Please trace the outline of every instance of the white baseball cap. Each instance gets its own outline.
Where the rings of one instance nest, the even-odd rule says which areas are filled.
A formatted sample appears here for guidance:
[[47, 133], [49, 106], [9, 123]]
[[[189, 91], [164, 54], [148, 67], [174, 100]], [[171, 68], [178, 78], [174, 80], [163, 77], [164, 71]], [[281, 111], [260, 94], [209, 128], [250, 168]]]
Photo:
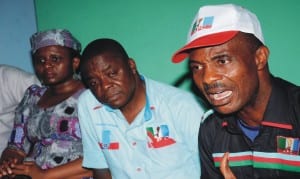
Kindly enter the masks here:
[[188, 50], [194, 48], [210, 46], [222, 44], [230, 40], [239, 32], [251, 33], [263, 43], [264, 43], [264, 40], [261, 28], [260, 23], [255, 14], [244, 8], [240, 6], [232, 4], [224, 4], [220, 5], [210, 5], [201, 7], [195, 17], [192, 23], [188, 34], [187, 41], [186, 45], [180, 49], [173, 55], [172, 60], [173, 63], [179, 63], [189, 56]]

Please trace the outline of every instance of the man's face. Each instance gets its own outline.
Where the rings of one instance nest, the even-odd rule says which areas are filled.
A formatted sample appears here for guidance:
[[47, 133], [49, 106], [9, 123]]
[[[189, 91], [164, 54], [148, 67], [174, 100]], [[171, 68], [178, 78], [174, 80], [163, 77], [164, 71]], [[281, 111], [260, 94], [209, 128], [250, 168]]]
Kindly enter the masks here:
[[136, 75], [135, 64], [130, 60], [125, 60], [119, 55], [115, 55], [112, 53], [107, 52], [96, 56], [86, 62], [83, 67], [82, 72], [83, 79], [97, 99], [102, 103], [108, 105], [113, 108], [121, 108], [125, 106], [129, 103], [131, 99], [134, 94], [136, 86], [135, 75]]
[[220, 45], [201, 48], [198, 48], [191, 51], [190, 56], [189, 65], [193, 75], [193, 79], [196, 85], [211, 104], [218, 112], [225, 114], [229, 114], [240, 110], [247, 105], [249, 105], [257, 93], [258, 87], [258, 74], [255, 57], [255, 52], [251, 51], [245, 43], [242, 38], [237, 35], [232, 40]]

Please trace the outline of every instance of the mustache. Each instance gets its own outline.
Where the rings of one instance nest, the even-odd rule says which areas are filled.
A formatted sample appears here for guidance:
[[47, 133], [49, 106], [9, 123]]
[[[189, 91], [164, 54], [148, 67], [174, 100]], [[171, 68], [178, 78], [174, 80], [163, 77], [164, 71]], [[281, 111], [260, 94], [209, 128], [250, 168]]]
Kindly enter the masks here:
[[207, 91], [217, 88], [222, 88], [226, 86], [224, 84], [219, 82], [214, 82], [216, 83], [208, 84], [204, 84], [204, 90]]

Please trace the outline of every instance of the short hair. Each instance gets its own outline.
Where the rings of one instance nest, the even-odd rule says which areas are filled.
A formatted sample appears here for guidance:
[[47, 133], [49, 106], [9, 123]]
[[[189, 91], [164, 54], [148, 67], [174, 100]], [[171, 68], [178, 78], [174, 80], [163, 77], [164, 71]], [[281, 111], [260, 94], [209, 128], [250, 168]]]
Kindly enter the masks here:
[[100, 38], [102, 39], [97, 39], [91, 42], [87, 45], [83, 51], [82, 56], [82, 63], [84, 63], [90, 59], [94, 57], [102, 54], [106, 52], [110, 52], [115, 53], [119, 55], [125, 60], [129, 59], [129, 57], [126, 51], [122, 45], [118, 42], [115, 40], [107, 38]]

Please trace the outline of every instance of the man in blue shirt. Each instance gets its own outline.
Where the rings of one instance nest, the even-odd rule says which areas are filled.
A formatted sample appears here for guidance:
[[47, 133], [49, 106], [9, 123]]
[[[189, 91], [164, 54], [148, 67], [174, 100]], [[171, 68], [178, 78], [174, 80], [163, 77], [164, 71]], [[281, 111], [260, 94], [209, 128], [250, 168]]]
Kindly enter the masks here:
[[83, 141], [84, 151], [83, 167], [93, 168], [95, 178], [120, 178], [124, 179], [129, 178], [162, 178], [166, 179], [183, 178], [192, 178], [196, 179], [200, 178], [200, 167], [197, 137], [201, 118], [204, 112], [198, 100], [191, 94], [171, 86], [154, 81], [139, 74], [135, 63], [133, 59], [129, 58], [124, 48], [117, 41], [110, 39], [97, 39], [89, 44], [83, 51], [81, 69], [82, 78], [89, 89], [80, 96], [79, 101], [79, 115]]

